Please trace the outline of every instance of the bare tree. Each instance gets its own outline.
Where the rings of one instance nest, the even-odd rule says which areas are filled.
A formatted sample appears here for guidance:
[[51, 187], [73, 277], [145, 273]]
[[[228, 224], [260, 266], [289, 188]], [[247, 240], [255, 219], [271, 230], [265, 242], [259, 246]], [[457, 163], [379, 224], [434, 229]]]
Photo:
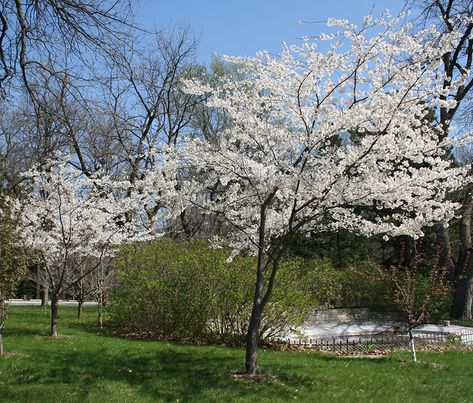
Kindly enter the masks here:
[[[140, 49], [117, 49], [110, 63], [108, 79], [103, 82], [103, 103], [98, 106], [111, 129], [110, 133], [115, 155], [115, 164], [113, 169], [128, 180], [132, 185], [138, 180], [143, 179], [146, 171], [159, 162], [159, 155], [169, 147], [177, 144], [182, 137], [190, 133], [192, 116], [197, 105], [201, 102], [200, 98], [182, 92], [183, 80], [197, 73], [199, 69], [195, 67], [194, 54], [197, 44], [187, 27], [180, 26], [169, 32], [158, 32], [155, 36], [155, 46], [144, 54]], [[147, 214], [151, 219], [161, 207], [158, 199], [155, 204], [147, 206]]]
[[[100, 125], [91, 116], [102, 116], [92, 109], [91, 99], [97, 94], [96, 66], [104, 66], [104, 59], [109, 59], [116, 43], [134, 43], [128, 39], [137, 33], [133, 23], [131, 2], [127, 0], [94, 1], [84, 0], [0, 0], [0, 98], [4, 111], [0, 115], [0, 164], [3, 168], [1, 185], [15, 188], [19, 181], [19, 172], [29, 169], [31, 164], [40, 163], [58, 150], [75, 153], [85, 174], [97, 169], [97, 164], [89, 160], [88, 150], [84, 146], [84, 138], [91, 138], [85, 134], [96, 130]], [[95, 153], [103, 155], [103, 150], [99, 153], [96, 141], [93, 146]]]
[[112, 39], [122, 38], [129, 32], [131, 17], [131, 4], [130, 0], [104, 1], [73, 0], [0, 0], [0, 89], [6, 97], [9, 86], [17, 79], [24, 85], [32, 99], [36, 100], [36, 95], [31, 85], [32, 80], [37, 74], [46, 73], [52, 76], [62, 73], [65, 60], [73, 61], [81, 67], [77, 71], [84, 72], [83, 68], [99, 55], [109, 53]]

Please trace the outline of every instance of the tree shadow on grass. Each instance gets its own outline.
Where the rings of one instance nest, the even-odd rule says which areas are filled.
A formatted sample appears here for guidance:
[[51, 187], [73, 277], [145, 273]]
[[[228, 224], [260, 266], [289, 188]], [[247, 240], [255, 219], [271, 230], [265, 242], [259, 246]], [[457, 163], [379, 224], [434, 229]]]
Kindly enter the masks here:
[[[80, 351], [69, 351], [57, 352], [47, 358], [35, 357], [36, 361], [46, 360], [49, 364], [40, 369], [39, 375], [33, 374], [35, 381], [50, 384], [74, 384], [80, 386], [80, 399], [87, 400], [105, 383], [124, 383], [139, 391], [140, 396], [147, 399], [168, 401], [177, 399], [187, 401], [204, 400], [208, 399], [210, 390], [215, 399], [225, 394], [237, 399], [251, 396], [257, 391], [267, 388], [268, 392], [284, 400], [293, 398], [283, 383], [274, 382], [237, 381], [231, 377], [230, 372], [242, 364], [241, 357], [231, 356], [222, 356], [222, 354], [206, 354], [204, 349], [189, 349], [181, 351], [171, 345], [168, 350], [164, 349], [146, 352], [142, 350], [137, 353], [132, 349], [111, 352], [105, 348], [92, 353]], [[15, 399], [13, 395], [8, 397]]]
[[[147, 396], [157, 399], [195, 399], [205, 391], [209, 389], [227, 391], [231, 388], [233, 396], [243, 398], [252, 395], [255, 391], [267, 388], [272, 390], [271, 396], [277, 396], [282, 400], [291, 400], [295, 397], [291, 391], [297, 388], [313, 389], [319, 387], [323, 387], [323, 380], [311, 371], [307, 372], [307, 368], [296, 359], [291, 359], [289, 363], [281, 359], [278, 364], [271, 364], [271, 360], [261, 357], [262, 369], [267, 376], [261, 381], [253, 381], [246, 379], [237, 379], [231, 377], [232, 373], [243, 368], [244, 361], [243, 354], [243, 349], [229, 348], [235, 352], [232, 356], [223, 358], [216, 352], [220, 348], [212, 345], [200, 346], [171, 342], [151, 340], [141, 340], [121, 338], [114, 334], [111, 328], [98, 329], [95, 325], [78, 323], [73, 326], [99, 337], [149, 344], [151, 350], [155, 344], [170, 346], [168, 350], [160, 350], [153, 359], [149, 358], [143, 359], [126, 358], [115, 362], [113, 368], [104, 369], [97, 372], [107, 372], [109, 380], [120, 380], [141, 388]], [[346, 363], [355, 361], [364, 363], [370, 366], [389, 363], [390, 356], [383, 356], [378, 358], [360, 357], [355, 358], [315, 352], [308, 355], [313, 357], [315, 365], [323, 371], [323, 362]], [[174, 385], [174, 392], [169, 393], [169, 389], [162, 386], [170, 383]], [[129, 373], [125, 369], [132, 369]], [[284, 365], [280, 365], [281, 360]]]
[[366, 356], [360, 355], [354, 356], [356, 355], [348, 356], [338, 355], [327, 353], [318, 353], [319, 360], [329, 362], [337, 361], [340, 362], [352, 362], [356, 360], [358, 362], [363, 362], [373, 364], [385, 364], [391, 361], [392, 357], [389, 355], [380, 355]]
[[[235, 379], [230, 373], [242, 369], [244, 361], [243, 349], [220, 348], [215, 346], [198, 346], [154, 341], [132, 340], [116, 337], [108, 327], [100, 331], [90, 319], [80, 321], [69, 314], [62, 323], [66, 334], [73, 333], [73, 337], [51, 342], [32, 343], [27, 349], [35, 352], [20, 364], [11, 367], [11, 385], [2, 397], [8, 401], [19, 401], [29, 395], [26, 387], [36, 387], [36, 393], [43, 392], [45, 396], [53, 395], [52, 401], [61, 401], [66, 390], [74, 390], [74, 400], [90, 401], [107, 398], [103, 391], [104, 387], [130, 391], [143, 400], [219, 401], [226, 400], [274, 400], [285, 401], [292, 400], [294, 389], [303, 389], [311, 393], [315, 389], [323, 389], [324, 385], [338, 382], [338, 364], [333, 370], [332, 378], [328, 378], [323, 374], [325, 361], [342, 362], [353, 359], [322, 354], [304, 355], [297, 353], [281, 356], [276, 352], [261, 353], [260, 360], [265, 376], [262, 380]], [[10, 334], [19, 336], [40, 335], [45, 328], [38, 324], [45, 320], [43, 315], [33, 322], [33, 329], [21, 326], [22, 320], [18, 320], [9, 330]], [[386, 360], [360, 359], [378, 363]]]
[[24, 327], [14, 327], [10, 326], [5, 328], [4, 335], [5, 339], [12, 337], [32, 336], [47, 337], [49, 334], [45, 328], [41, 329], [42, 328], [34, 328], [30, 329], [30, 328], [25, 329]]

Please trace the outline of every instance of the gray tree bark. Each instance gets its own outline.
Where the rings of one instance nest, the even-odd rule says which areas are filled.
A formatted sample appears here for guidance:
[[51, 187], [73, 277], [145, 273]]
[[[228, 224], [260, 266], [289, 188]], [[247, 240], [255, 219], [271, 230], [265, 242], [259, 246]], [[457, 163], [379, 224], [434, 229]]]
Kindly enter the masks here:
[[51, 321], [50, 336], [55, 338], [58, 337], [58, 306], [59, 308], [58, 301], [58, 295], [55, 293], [52, 294], [51, 303]]
[[473, 285], [473, 253], [471, 233], [471, 217], [473, 205], [472, 195], [473, 196], [472, 189], [468, 189], [465, 194], [462, 206], [460, 210], [461, 215], [458, 229], [459, 233], [459, 247], [457, 264], [455, 270], [455, 288], [452, 312], [452, 317], [460, 319], [472, 319]]

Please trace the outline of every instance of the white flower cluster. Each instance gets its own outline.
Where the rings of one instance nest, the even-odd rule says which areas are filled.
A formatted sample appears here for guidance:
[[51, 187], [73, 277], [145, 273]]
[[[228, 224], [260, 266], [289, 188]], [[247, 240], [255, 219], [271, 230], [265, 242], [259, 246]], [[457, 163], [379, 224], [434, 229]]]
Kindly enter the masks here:
[[[435, 38], [436, 32], [431, 28], [414, 34], [408, 24], [396, 29], [400, 20], [368, 19], [361, 30], [345, 21], [330, 20], [328, 24], [340, 26], [346, 31], [322, 37], [332, 43], [327, 52], [320, 52], [316, 43], [306, 40], [302, 46], [285, 46], [280, 57], [273, 58], [266, 52], [255, 58], [227, 57], [228, 61], [238, 65], [242, 72], [241, 79], [233, 81], [223, 80], [216, 89], [195, 81], [187, 83], [187, 91], [196, 94], [210, 94], [208, 106], [225, 110], [232, 122], [216, 144], [198, 140], [189, 140], [173, 154], [173, 163], [179, 165], [179, 170], [194, 173], [180, 178], [181, 208], [187, 202], [202, 207], [205, 211], [221, 213], [234, 227], [229, 240], [236, 250], [244, 249], [256, 251], [262, 247], [261, 234], [263, 229], [265, 245], [294, 231], [316, 232], [328, 229], [345, 228], [368, 236], [375, 234], [420, 236], [424, 226], [453, 217], [457, 205], [445, 200], [448, 192], [462, 186], [467, 168], [454, 168], [445, 157], [445, 144], [440, 142], [437, 129], [428, 119], [430, 109], [439, 106], [453, 107], [453, 101], [442, 99], [446, 90], [437, 71], [442, 56], [450, 47], [457, 34]], [[367, 37], [367, 28], [374, 29], [375, 35]]]
[[[160, 220], [172, 219], [190, 206], [223, 216], [233, 229], [226, 240], [237, 251], [244, 249], [256, 252], [296, 231], [308, 233], [343, 228], [368, 236], [376, 234], [421, 236], [423, 226], [451, 218], [457, 205], [446, 200], [447, 194], [465, 184], [467, 167], [453, 167], [445, 156], [445, 148], [455, 146], [455, 139], [439, 140], [439, 130], [429, 119], [431, 109], [438, 107], [455, 107], [438, 69], [441, 58], [458, 36], [456, 32], [440, 36], [431, 28], [413, 34], [408, 24], [397, 28], [400, 19], [381, 18], [374, 21], [368, 18], [361, 29], [345, 21], [329, 20], [330, 25], [341, 27], [343, 32], [322, 36], [324, 51], [319, 50], [317, 41], [306, 40], [301, 46], [285, 46], [279, 58], [262, 51], [256, 58], [228, 57], [228, 61], [239, 67], [238, 79], [222, 78], [218, 86], [189, 80], [184, 87], [189, 94], [206, 95], [208, 107], [224, 110], [231, 121], [219, 138], [210, 142], [199, 139], [190, 139], [155, 156], [157, 165], [134, 183], [112, 181], [105, 176], [86, 177], [65, 161], [55, 161], [27, 174], [33, 189], [24, 209], [25, 241], [30, 248], [40, 251], [50, 264], [61, 264], [72, 256], [112, 253], [110, 245], [126, 241], [135, 230], [148, 231], [150, 226], [143, 223], [151, 217]], [[452, 88], [462, 85], [466, 79], [463, 75], [451, 83]], [[468, 137], [458, 141], [464, 144], [471, 141]]]
[[69, 264], [87, 257], [95, 257], [100, 258], [114, 254], [113, 245], [121, 243], [130, 237], [130, 229], [133, 222], [127, 219], [126, 214], [136, 210], [132, 198], [123, 197], [129, 186], [128, 182], [113, 181], [105, 176], [86, 177], [69, 163], [69, 156], [49, 161], [45, 164], [24, 174], [26, 180], [31, 188], [20, 215], [22, 222], [22, 241], [25, 246], [37, 252], [44, 263], [51, 268]]

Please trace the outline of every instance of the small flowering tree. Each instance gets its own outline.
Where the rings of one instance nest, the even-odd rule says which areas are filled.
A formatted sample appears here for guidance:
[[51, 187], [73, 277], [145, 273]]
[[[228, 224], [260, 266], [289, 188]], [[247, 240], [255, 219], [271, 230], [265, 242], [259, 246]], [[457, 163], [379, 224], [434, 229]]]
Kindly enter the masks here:
[[231, 123], [218, 140], [190, 139], [170, 154], [171, 168], [177, 164], [179, 176], [166, 175], [179, 182], [172, 205], [173, 209], [199, 206], [203, 211], [219, 215], [230, 224], [224, 241], [232, 246], [235, 252], [244, 251], [257, 255], [253, 310], [248, 328], [246, 350], [246, 374], [253, 375], [257, 369], [257, 345], [264, 310], [270, 299], [280, 262], [296, 233], [310, 234], [343, 228], [368, 236], [377, 234], [421, 236], [424, 226], [453, 216], [456, 205], [445, 200], [446, 193], [461, 186], [465, 169], [453, 167], [443, 156], [450, 140], [439, 141], [438, 130], [428, 122], [429, 107], [453, 102], [442, 97], [446, 90], [435, 70], [442, 56], [456, 38], [454, 33], [437, 38], [434, 28], [413, 34], [408, 24], [398, 28], [399, 19], [366, 18], [361, 28], [344, 21], [329, 20], [340, 31], [303, 42], [301, 46], [285, 46], [279, 58], [263, 52], [254, 58], [228, 57], [227, 61], [239, 66], [240, 80], [224, 79], [215, 88], [198, 81], [187, 82], [187, 92], [197, 95], [206, 95], [208, 106], [222, 110], [228, 115]]
[[129, 239], [133, 221], [124, 217], [134, 209], [131, 198], [122, 197], [129, 187], [127, 182], [110, 181], [107, 177], [94, 176], [88, 177], [68, 163], [68, 159], [57, 159], [26, 173], [25, 177], [31, 185], [31, 191], [22, 212], [23, 240], [24, 245], [35, 253], [39, 262], [47, 276], [51, 297], [51, 337], [58, 337], [58, 302], [60, 295], [68, 292], [83, 279], [99, 267], [103, 259], [114, 254], [114, 246]]
[[391, 287], [393, 292], [392, 296], [393, 301], [404, 315], [409, 337], [409, 341], [413, 362], [417, 361], [415, 342], [412, 331], [417, 325], [424, 323], [431, 318], [431, 316], [440, 310], [445, 303], [451, 290], [447, 280], [447, 271], [442, 267], [434, 266], [428, 275], [421, 273], [418, 269], [406, 267], [392, 267], [387, 270], [377, 267], [371, 279], [375, 280], [380, 280]]

